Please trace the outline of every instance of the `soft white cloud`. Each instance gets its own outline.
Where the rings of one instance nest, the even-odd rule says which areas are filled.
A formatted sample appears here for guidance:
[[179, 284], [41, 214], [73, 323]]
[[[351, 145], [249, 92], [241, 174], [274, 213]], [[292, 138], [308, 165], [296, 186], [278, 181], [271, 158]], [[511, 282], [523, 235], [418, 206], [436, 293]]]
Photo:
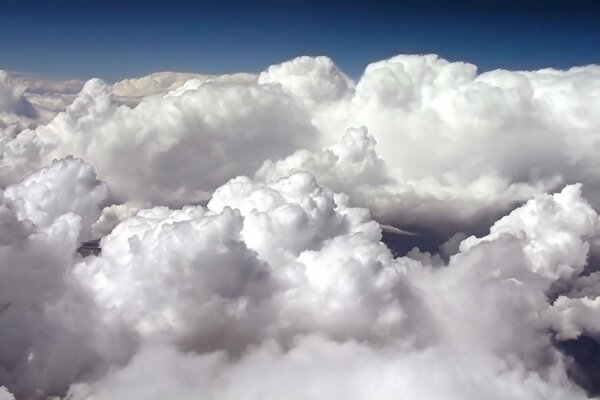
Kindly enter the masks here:
[[[350, 207], [348, 197], [319, 186], [309, 173], [297, 173], [267, 185], [239, 176], [216, 190], [206, 208], [191, 205], [178, 210], [161, 207], [141, 210], [121, 222], [102, 241], [102, 254], [79, 260], [75, 254], [80, 235], [98, 215], [107, 192], [88, 165], [74, 158], [60, 161], [5, 190], [2, 210], [1, 283], [0, 373], [9, 390], [25, 399], [62, 394], [70, 384], [71, 399], [160, 398], [169, 394], [178, 398], [261, 398], [267, 394], [302, 399], [323, 395], [332, 398], [392, 398], [401, 395], [410, 398], [585, 398], [583, 392], [567, 380], [565, 359], [553, 344], [552, 329], [562, 337], [575, 337], [583, 329], [594, 332], [597, 327], [564, 305], [596, 291], [597, 279], [579, 276], [597, 232], [598, 216], [581, 196], [580, 186], [572, 186], [555, 195], [539, 196], [496, 223], [486, 237], [465, 239], [446, 265], [415, 252], [396, 260], [381, 242], [381, 230], [364, 209]], [[568, 281], [575, 288], [553, 303], [545, 294], [560, 281]]]
[[[124, 369], [118, 369], [99, 380], [73, 385], [70, 394], [75, 399], [129, 398], [134, 397], [162, 398], [168, 394], [181, 398], [260, 398], [266, 395], [302, 399], [324, 396], [332, 398], [392, 398], [402, 395], [408, 398], [586, 398], [566, 377], [566, 359], [554, 348], [552, 330], [567, 318], [545, 294], [560, 280], [577, 280], [598, 226], [598, 216], [580, 194], [579, 186], [566, 187], [561, 193], [537, 197], [498, 222], [486, 237], [465, 239], [447, 265], [432, 264], [415, 253], [396, 260], [381, 242], [381, 231], [365, 210], [348, 207], [348, 198], [317, 186], [312, 175], [297, 173], [266, 186], [240, 176], [217, 190], [206, 209], [194, 206], [175, 211], [164, 208], [145, 209], [120, 224], [102, 241], [103, 255], [86, 259], [76, 267], [76, 278], [90, 291], [104, 312], [119, 314], [146, 343]], [[571, 265], [570, 273], [560, 272]]]
[[490, 229], [490, 234], [480, 239], [473, 237], [466, 238], [460, 245], [461, 251], [465, 251], [479, 243], [507, 236], [514, 236], [524, 241], [523, 248], [530, 261], [529, 268], [537, 274], [541, 275], [553, 281], [560, 279], [569, 279], [582, 272], [587, 263], [587, 259], [590, 248], [590, 240], [600, 233], [600, 226], [597, 214], [586, 201], [581, 198], [581, 185], [573, 185], [567, 187], [560, 193], [552, 195], [540, 195], [512, 213], [496, 222]]
[[[109, 364], [126, 359], [133, 348], [134, 336], [123, 330], [118, 320], [112, 321], [100, 315], [91, 298], [72, 277], [72, 270], [77, 260], [76, 250], [83, 236], [99, 213], [105, 187], [96, 182], [93, 169], [79, 160], [70, 159], [57, 162], [50, 167], [38, 172], [19, 184], [6, 189], [0, 199], [0, 381], [20, 398], [43, 398], [47, 395], [61, 395], [72, 382], [83, 374], [99, 373]], [[11, 398], [7, 393], [0, 391], [4, 397]]]
[[15, 400], [14, 396], [9, 392], [8, 391], [5, 386], [0, 386], [0, 400]]
[[38, 116], [38, 112], [25, 96], [26, 86], [10, 79], [8, 74], [4, 71], [0, 69], [0, 153], [3, 153], [3, 148], [5, 144], [9, 142], [22, 130], [26, 128], [35, 126], [34, 121]]
[[68, 159], [54, 162], [50, 167], [40, 169], [19, 183], [8, 187], [4, 192], [4, 199], [9, 202], [18, 219], [30, 221], [39, 228], [49, 227], [59, 216], [69, 213], [74, 213], [81, 218], [84, 239], [88, 239], [90, 235], [90, 226], [100, 217], [101, 205], [108, 199], [108, 190], [105, 184], [97, 180], [93, 168], [79, 159]]
[[[484, 220], [489, 221], [535, 194], [555, 189], [565, 183], [583, 182], [587, 196], [597, 208], [600, 204], [598, 174], [595, 158], [600, 121], [595, 110], [600, 103], [600, 68], [596, 66], [573, 68], [567, 71], [545, 70], [528, 72], [494, 71], [478, 75], [475, 66], [463, 63], [451, 63], [433, 55], [423, 56], [399, 56], [369, 65], [354, 88], [340, 89], [337, 102], [332, 107], [329, 95], [309, 96], [317, 79], [307, 78], [317, 74], [322, 79], [328, 79], [330, 85], [319, 85], [322, 89], [336, 85], [337, 75], [312, 64], [295, 60], [280, 67], [298, 73], [298, 65], [305, 66], [304, 81], [283, 75], [279, 80], [283, 88], [303, 98], [310, 98], [315, 104], [312, 121], [319, 128], [324, 142], [329, 141], [325, 149], [314, 152], [300, 150], [283, 160], [267, 161], [258, 174], [258, 178], [275, 178], [293, 171], [306, 170], [315, 174], [319, 182], [350, 194], [355, 204], [368, 207], [378, 219], [403, 225], [437, 229], [436, 225], [465, 225], [468, 229]], [[356, 160], [378, 159], [383, 166], [373, 183], [366, 182], [350, 183], [346, 177], [355, 166]], [[366, 127], [375, 143], [366, 149], [361, 142], [346, 135], [336, 140], [346, 129], [360, 126]], [[359, 154], [351, 159], [340, 155], [340, 146]]]
[[[160, 74], [122, 82], [112, 87], [97, 79], [88, 81], [72, 103], [50, 121], [25, 115], [18, 105], [28, 101], [23, 86], [4, 76], [0, 81], [3, 127], [0, 166], [0, 367], [0, 397], [32, 399], [67, 395], [69, 399], [188, 398], [242, 399], [275, 398], [417, 398], [578, 399], [586, 396], [566, 375], [571, 361], [557, 349], [556, 341], [600, 334], [597, 318], [600, 276], [589, 262], [600, 252], [598, 164], [596, 158], [599, 131], [600, 71], [598, 66], [526, 72], [496, 71], [479, 74], [474, 66], [429, 56], [398, 56], [369, 65], [360, 80], [354, 83], [326, 57], [302, 57], [270, 68], [258, 76], [192, 77], [184, 74]], [[398, 259], [382, 242], [381, 226], [371, 218], [405, 227], [435, 230], [450, 238], [436, 254], [414, 249]], [[102, 237], [100, 255], [83, 258], [75, 252], [82, 240]], [[490, 226], [489, 233], [469, 236], [463, 233]], [[136, 100], [126, 105], [118, 92]], [[387, 232], [404, 232], [386, 225]]]
[[272, 343], [266, 343], [235, 362], [231, 362], [221, 353], [203, 355], [183, 354], [172, 348], [157, 345], [141, 351], [126, 368], [113, 372], [102, 380], [91, 385], [78, 385], [72, 388], [70, 394], [72, 399], [117, 400], [135, 398], [155, 400], [173, 397], [179, 399], [224, 399], [252, 400], [278, 398], [297, 400], [324, 398], [336, 400], [393, 399], [397, 398], [431, 400], [440, 398], [449, 400], [478, 399], [518, 400], [545, 399], [585, 399], [584, 394], [560, 377], [551, 377], [550, 382], [538, 374], [527, 370], [516, 362], [511, 363], [484, 355], [474, 356], [468, 353], [458, 353], [436, 348], [423, 351], [403, 351], [387, 348], [375, 348], [355, 342], [337, 343], [318, 337], [305, 337], [297, 341], [292, 349], [287, 351]]
[[[276, 179], [295, 171], [310, 171], [320, 183], [349, 194], [353, 204], [368, 207], [377, 219], [412, 229], [443, 230], [451, 224], [447, 237], [457, 229], [467, 231], [484, 226], [537, 193], [555, 190], [567, 183], [583, 182], [586, 196], [596, 208], [600, 205], [600, 176], [595, 159], [600, 121], [596, 110], [600, 104], [600, 67], [594, 65], [567, 70], [511, 71], [498, 70], [478, 74], [475, 65], [446, 61], [434, 55], [401, 55], [369, 65], [359, 80], [354, 83], [328, 57], [301, 57], [269, 68], [258, 76], [243, 74], [212, 76], [177, 73], [160, 73], [116, 83], [112, 88], [98, 81], [89, 81], [74, 104], [48, 124], [6, 140], [0, 174], [5, 184], [17, 181], [40, 166], [48, 165], [52, 160], [72, 154], [91, 163], [119, 201], [149, 202], [155, 205], [180, 205], [205, 200], [216, 187], [239, 174], [252, 175], [266, 161], [256, 176], [261, 179]], [[119, 107], [118, 96], [136, 98], [131, 107]], [[368, 134], [351, 133], [364, 128]]]
[[20, 133], [14, 140], [6, 145], [0, 173], [4, 182], [11, 182], [54, 159], [72, 154], [85, 160], [94, 166], [100, 178], [106, 181], [115, 197], [120, 200], [149, 201], [155, 204], [181, 205], [207, 199], [211, 191], [230, 178], [257, 169], [265, 158], [285, 155], [299, 146], [308, 146], [317, 133], [307, 121], [303, 107], [291, 97], [278, 89], [254, 84], [241, 85], [213, 82], [202, 83], [177, 95], [145, 97], [134, 109], [113, 104], [109, 86], [98, 80], [90, 80], [85, 86], [78, 98], [63, 112], [47, 125]]
[[245, 73], [240, 73], [224, 75], [210, 75], [190, 73], [172, 72], [165, 71], [153, 73], [149, 75], [137, 78], [125, 79], [117, 82], [112, 85], [112, 93], [118, 100], [128, 102], [136, 102], [149, 95], [162, 94], [177, 89], [183, 85], [188, 81], [194, 79], [202, 82], [213, 81], [225, 83], [253, 83], [257, 79], [256, 75]]

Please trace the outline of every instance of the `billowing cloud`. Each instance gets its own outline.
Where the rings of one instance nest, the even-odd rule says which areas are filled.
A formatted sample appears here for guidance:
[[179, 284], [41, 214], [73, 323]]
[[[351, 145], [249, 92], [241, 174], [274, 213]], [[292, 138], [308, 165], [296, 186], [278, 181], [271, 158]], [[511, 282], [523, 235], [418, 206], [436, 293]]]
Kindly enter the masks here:
[[[584, 399], [588, 395], [571, 380], [576, 363], [559, 343], [584, 337], [599, 339], [600, 276], [594, 261], [600, 253], [600, 195], [596, 157], [599, 131], [600, 69], [596, 66], [524, 72], [495, 71], [479, 74], [474, 66], [429, 56], [398, 56], [369, 65], [358, 82], [349, 78], [327, 57], [302, 57], [271, 67], [259, 75], [211, 77], [164, 73], [109, 85], [95, 78], [87, 82], [71, 104], [46, 123], [42, 115], [28, 129], [19, 102], [29, 101], [19, 83], [5, 77], [0, 82], [2, 117], [22, 125], [3, 126], [0, 183], [0, 398], [44, 399], [50, 396], [74, 400], [188, 398], [241, 399], [277, 398], [540, 399]], [[435, 253], [416, 248], [401, 256], [383, 243], [382, 224], [387, 233], [406, 234], [401, 228], [438, 234], [447, 240]], [[84, 257], [76, 252], [82, 241], [98, 237], [102, 252]]]
[[25, 94], [26, 86], [13, 81], [9, 77], [5, 71], [0, 70], [0, 152], [6, 143], [10, 141], [23, 129], [32, 126], [33, 122], [38, 115], [36, 110], [30, 102], [26, 99]]
[[97, 180], [93, 168], [82, 161], [77, 159], [68, 159], [54, 162], [51, 167], [41, 169], [17, 184], [8, 187], [4, 192], [4, 197], [11, 205], [19, 220], [29, 220], [39, 228], [49, 227], [59, 216], [72, 212], [80, 216], [85, 240], [90, 236], [89, 228], [100, 217], [101, 205], [108, 199], [108, 190], [106, 185]]
[[[118, 321], [114, 323], [98, 314], [92, 299], [73, 278], [72, 271], [77, 259], [76, 252], [78, 245], [90, 229], [89, 225], [100, 213], [100, 202], [104, 200], [105, 187], [96, 181], [93, 169], [79, 160], [70, 159], [57, 162], [29, 177], [21, 183], [7, 188], [2, 195], [0, 205], [0, 315], [0, 381], [20, 398], [43, 398], [47, 395], [61, 395], [70, 383], [82, 375], [98, 373], [106, 366], [126, 358], [135, 338], [120, 329]], [[4, 389], [0, 389], [0, 397], [11, 399]]]
[[[99, 214], [108, 192], [89, 166], [76, 158], [56, 162], [4, 191], [2, 259], [2, 319], [0, 363], [8, 390], [26, 399], [68, 393], [69, 399], [156, 398], [169, 394], [182, 398], [259, 398], [267, 394], [303, 399], [325, 394], [335, 399], [405, 396], [409, 398], [585, 398], [585, 394], [565, 374], [569, 361], [554, 345], [555, 337], [576, 337], [571, 325], [592, 334], [597, 328], [564, 307], [565, 302], [581, 299], [577, 293], [594, 293], [598, 280], [582, 276], [591, 244], [598, 237], [599, 216], [581, 196], [580, 186], [569, 186], [555, 195], [540, 195], [498, 221], [486, 236], [465, 238], [447, 264], [415, 251], [396, 259], [381, 241], [381, 229], [365, 209], [350, 207], [348, 197], [319, 186], [311, 174], [300, 172], [267, 184], [238, 176], [215, 191], [206, 207], [190, 206], [174, 210], [163, 207], [144, 209], [119, 223], [101, 242], [102, 254], [81, 259], [75, 254], [82, 233]], [[562, 291], [556, 302], [546, 294], [562, 282], [578, 289]]]
[[[315, 174], [320, 182], [350, 194], [356, 204], [369, 207], [378, 219], [407, 226], [423, 226], [436, 229], [436, 225], [468, 225], [485, 219], [489, 221], [535, 194], [555, 189], [564, 183], [585, 182], [586, 193], [595, 206], [600, 205], [595, 157], [600, 121], [595, 111], [600, 101], [600, 67], [594, 66], [573, 68], [567, 71], [545, 70], [528, 72], [492, 71], [478, 75], [475, 66], [463, 63], [452, 63], [432, 55], [424, 56], [399, 56], [369, 65], [355, 87], [340, 85], [339, 72], [321, 72], [319, 78], [329, 77], [330, 86], [318, 85], [323, 89], [336, 86], [337, 97], [327, 94], [315, 95], [315, 79], [307, 79], [302, 86], [300, 79], [281, 74], [269, 80], [279, 82], [284, 89], [314, 103], [313, 121], [330, 143], [317, 152], [298, 151], [285, 159], [268, 161], [259, 172], [258, 177], [275, 179], [292, 171], [307, 170]], [[349, 183], [345, 176], [356, 167], [353, 162], [378, 159], [380, 173], [371, 175], [372, 182]], [[304, 76], [309, 77], [324, 67], [295, 60], [278, 68], [282, 70], [291, 69], [298, 75], [298, 65], [305, 66]], [[368, 131], [370, 144], [345, 130], [361, 127]], [[331, 97], [337, 98], [332, 107]]]
[[100, 177], [108, 183], [112, 192], [118, 200], [150, 201], [156, 204], [180, 205], [207, 199], [215, 188], [232, 177], [258, 168], [263, 160], [271, 156], [284, 155], [301, 146], [309, 146], [316, 133], [314, 127], [307, 122], [304, 109], [294, 99], [277, 88], [253, 84], [241, 85], [214, 82], [191, 81], [176, 94], [151, 96], [143, 99], [134, 109], [113, 104], [109, 86], [98, 80], [90, 80], [85, 86], [78, 98], [63, 112], [47, 125], [23, 132], [5, 147], [2, 172], [5, 183], [13, 181], [55, 158], [72, 155], [82, 158], [92, 164]]
[[24, 95], [26, 88], [26, 86], [13, 83], [9, 81], [8, 74], [4, 71], [0, 71], [0, 115], [11, 114], [18, 116], [33, 118], [36, 116], [36, 112], [32, 105], [27, 100]]
[[570, 315], [559, 311], [546, 294], [558, 281], [578, 282], [592, 239], [598, 234], [599, 217], [581, 196], [579, 186], [566, 187], [561, 193], [537, 197], [497, 222], [486, 237], [465, 239], [447, 265], [433, 265], [417, 253], [396, 259], [380, 241], [380, 229], [365, 210], [348, 207], [346, 198], [319, 187], [310, 175], [299, 173], [265, 186], [240, 177], [217, 189], [207, 208], [189, 207], [179, 210], [156, 208], [142, 211], [121, 223], [102, 241], [103, 255], [86, 259], [76, 267], [75, 274], [107, 313], [118, 313], [143, 340], [138, 352], [126, 366], [103, 377], [71, 386], [70, 395], [73, 399], [196, 397], [256, 399], [268, 395], [304, 399], [326, 394], [332, 398], [406, 397], [411, 398], [545, 398], [585, 398], [585, 394], [566, 378], [567, 359], [553, 346], [553, 330]]
[[[73, 105], [51, 122], [8, 141], [3, 152], [2, 182], [11, 183], [58, 158], [73, 154], [91, 163], [119, 201], [149, 202], [155, 205], [179, 205], [206, 200], [217, 186], [241, 173], [263, 179], [277, 179], [295, 171], [310, 171], [320, 183], [350, 195], [353, 204], [368, 207], [377, 219], [409, 229], [442, 230], [451, 225], [446, 237], [456, 230], [478, 230], [535, 194], [556, 190], [568, 183], [583, 182], [586, 197], [596, 206], [600, 205], [599, 173], [595, 159], [600, 121], [596, 111], [600, 102], [599, 66], [576, 67], [569, 70], [510, 71], [498, 70], [478, 74], [475, 66], [460, 62], [449, 62], [434, 55], [416, 56], [403, 55], [370, 64], [357, 82], [349, 78], [327, 57], [301, 57], [269, 68], [258, 76], [243, 74], [214, 76], [174, 73], [160, 73], [116, 83], [112, 88], [99, 81], [89, 81]], [[136, 98], [130, 107], [119, 106], [119, 97]], [[351, 179], [356, 167], [360, 168], [361, 182]]]

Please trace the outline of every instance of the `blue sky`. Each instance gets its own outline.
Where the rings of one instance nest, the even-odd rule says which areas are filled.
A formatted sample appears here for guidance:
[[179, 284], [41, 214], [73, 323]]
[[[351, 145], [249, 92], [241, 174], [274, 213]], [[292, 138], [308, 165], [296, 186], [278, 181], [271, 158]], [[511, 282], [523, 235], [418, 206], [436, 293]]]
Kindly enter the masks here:
[[531, 69], [547, 66], [560, 68], [600, 62], [600, 8], [591, 1], [544, 1], [480, 0], [446, 1], [435, 0], [407, 1], [303, 1], [299, 0], [265, 1], [176, 1], [156, 0], [147, 2], [128, 0], [81, 1], [71, 0], [21, 1], [0, 0], [0, 69], [31, 73], [55, 79], [100, 77], [111, 81], [161, 70], [219, 73], [243, 71], [257, 72], [272, 64], [300, 55], [328, 55], [346, 72], [357, 78], [369, 62], [401, 53], [437, 53], [448, 59], [473, 62], [483, 71], [498, 68]]

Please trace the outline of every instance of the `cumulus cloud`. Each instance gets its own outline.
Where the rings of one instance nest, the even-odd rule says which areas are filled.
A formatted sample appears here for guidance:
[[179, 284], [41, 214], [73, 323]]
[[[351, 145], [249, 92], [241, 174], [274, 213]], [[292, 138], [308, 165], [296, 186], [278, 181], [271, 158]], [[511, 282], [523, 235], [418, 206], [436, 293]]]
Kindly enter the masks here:
[[554, 347], [552, 331], [569, 316], [559, 311], [547, 293], [558, 280], [579, 281], [592, 238], [597, 234], [598, 215], [580, 195], [580, 186], [571, 186], [556, 194], [537, 197], [499, 221], [485, 237], [463, 239], [459, 250], [446, 265], [432, 264], [416, 254], [395, 259], [381, 241], [381, 230], [366, 210], [348, 207], [348, 198], [317, 186], [311, 174], [297, 173], [268, 185], [237, 177], [216, 191], [207, 206], [171, 210], [163, 208], [146, 209], [121, 223], [102, 241], [103, 255], [83, 260], [74, 273], [106, 313], [118, 313], [142, 339], [142, 347], [124, 368], [116, 369], [101, 378], [72, 385], [69, 394], [73, 399], [196, 397], [256, 399], [267, 395], [303, 399], [324, 395], [333, 398], [390, 398], [400, 395], [410, 398], [586, 398], [585, 394], [567, 379], [566, 368], [569, 361]]
[[[300, 150], [284, 159], [268, 161], [257, 174], [259, 178], [275, 178], [291, 171], [306, 170], [315, 174], [320, 182], [352, 195], [355, 204], [369, 207], [378, 219], [408, 227], [425, 227], [437, 229], [436, 225], [470, 228], [484, 220], [490, 221], [535, 194], [555, 189], [564, 183], [585, 182], [586, 193], [595, 206], [599, 205], [594, 154], [600, 122], [594, 110], [600, 100], [600, 70], [597, 66], [577, 67], [567, 71], [545, 70], [527, 72], [495, 71], [478, 74], [475, 66], [459, 62], [451, 63], [433, 55], [423, 56], [399, 56], [369, 65], [355, 87], [332, 84], [339, 81], [332, 77], [327, 80], [338, 89], [335, 106], [331, 106], [331, 95], [314, 95], [315, 79], [307, 79], [303, 86], [290, 74], [273, 75], [269, 82], [278, 81], [284, 89], [316, 104], [312, 120], [329, 143], [324, 149], [314, 152]], [[344, 180], [342, 169], [350, 172], [356, 159], [379, 159], [384, 166], [372, 183], [367, 182], [359, 187]], [[306, 70], [304, 76], [309, 77], [324, 69], [294, 60], [274, 70], [291, 69], [296, 73], [300, 63]], [[372, 144], [366, 147], [362, 141], [343, 132], [361, 126], [367, 129]], [[341, 155], [344, 147], [359, 154], [351, 158]], [[338, 76], [340, 72], [321, 72], [319, 77]]]
[[[350, 195], [353, 204], [369, 208], [378, 220], [407, 229], [442, 231], [447, 238], [457, 230], [474, 231], [486, 226], [535, 194], [556, 190], [568, 183], [583, 182], [586, 196], [596, 208], [600, 205], [599, 175], [595, 158], [600, 121], [596, 111], [600, 101], [600, 70], [598, 66], [575, 67], [569, 70], [510, 71], [498, 70], [478, 74], [476, 66], [460, 62], [450, 62], [433, 55], [402, 55], [370, 64], [357, 82], [347, 77], [328, 57], [301, 57], [269, 68], [258, 76], [243, 74], [216, 76], [175, 73], [158, 73], [109, 85], [94, 79], [86, 84], [75, 102], [48, 124], [5, 139], [0, 177], [6, 186], [56, 159], [72, 154], [89, 162], [109, 185], [119, 202], [129, 201], [171, 206], [203, 201], [223, 182], [241, 174], [268, 181], [299, 171], [311, 172], [320, 183]], [[126, 107], [119, 98], [131, 100]]]
[[33, 129], [40, 125], [46, 124], [60, 112], [65, 110], [66, 106], [71, 103], [83, 85], [83, 82], [73, 81], [57, 82], [40, 79], [24, 74], [10, 73], [0, 70], [0, 153], [4, 158], [4, 145], [14, 139], [22, 130]]
[[[592, 262], [600, 250], [598, 171], [595, 156], [599, 129], [600, 69], [596, 66], [524, 72], [496, 71], [478, 74], [475, 66], [428, 56], [397, 56], [369, 65], [358, 82], [350, 79], [327, 57], [301, 57], [269, 68], [259, 75], [208, 76], [162, 73], [109, 85], [97, 79], [87, 81], [73, 102], [48, 122], [3, 132], [0, 177], [0, 373], [0, 398], [43, 399], [51, 395], [71, 399], [182, 398], [400, 398], [583, 399], [588, 395], [569, 378], [574, 362], [557, 343], [582, 336], [600, 338], [597, 320], [600, 276]], [[414, 249], [400, 256], [383, 243], [383, 232], [406, 235], [405, 229], [437, 233], [446, 240], [437, 253]], [[4, 118], [24, 118], [18, 106], [26, 92], [7, 77], [0, 84]], [[91, 238], [100, 238], [101, 254], [78, 256], [78, 245]]]
[[0, 400], [15, 400], [14, 395], [13, 395], [3, 386], [1, 386], [0, 389]]
[[89, 227], [100, 217], [100, 205], [108, 199], [108, 190], [105, 184], [97, 180], [93, 168], [79, 159], [68, 159], [54, 162], [51, 167], [40, 169], [19, 183], [8, 187], [4, 192], [4, 197], [11, 205], [19, 220], [29, 220], [38, 227], [48, 227], [60, 216], [70, 212], [80, 216], [85, 240], [90, 237]]
[[[498, 221], [486, 236], [465, 238], [447, 264], [415, 251], [397, 259], [381, 241], [381, 229], [366, 209], [351, 207], [349, 197], [319, 186], [311, 174], [302, 171], [268, 184], [238, 176], [216, 190], [206, 206], [187, 206], [178, 210], [155, 206], [124, 219], [101, 241], [102, 253], [81, 259], [75, 252], [83, 231], [97, 218], [108, 194], [90, 166], [78, 159], [65, 159], [4, 190], [2, 252], [2, 319], [0, 363], [8, 390], [24, 399], [66, 394], [68, 399], [195, 397], [252, 399], [272, 395], [302, 399], [323, 395], [333, 398], [407, 397], [412, 398], [585, 398], [584, 392], [570, 381], [565, 371], [570, 360], [554, 347], [555, 337], [577, 337], [571, 326], [593, 333], [598, 328], [575, 315], [563, 305], [597, 289], [597, 278], [582, 276], [592, 241], [598, 236], [599, 216], [581, 196], [581, 186], [569, 186], [555, 195], [540, 195]], [[548, 294], [559, 282], [569, 282], [573, 289], [564, 291], [556, 302]]]
[[36, 112], [32, 105], [27, 100], [24, 96], [26, 86], [13, 83], [9, 81], [8, 73], [0, 70], [0, 114], [13, 114], [17, 116], [21, 116], [33, 118], [36, 116]]
[[81, 90], [85, 82], [76, 79], [68, 80], [51, 80], [45, 79], [28, 74], [18, 73], [11, 73], [10, 77], [12, 81], [25, 88], [24, 96], [35, 108], [38, 114], [37, 123], [47, 123], [59, 113], [65, 110], [68, 105], [74, 100], [76, 96]]
[[34, 130], [23, 131], [4, 148], [2, 179], [6, 182], [11, 182], [56, 158], [72, 155], [82, 158], [94, 166], [99, 176], [108, 183], [113, 194], [120, 201], [149, 201], [155, 204], [179, 205], [206, 200], [214, 189], [228, 179], [240, 174], [257, 169], [265, 158], [283, 156], [299, 146], [308, 146], [317, 132], [309, 122], [301, 105], [279, 89], [252, 84], [242, 85], [214, 82], [192, 81], [177, 94], [145, 97], [134, 109], [113, 103], [109, 86], [98, 80], [88, 81], [77, 99], [51, 122]]
[[0, 151], [2, 151], [4, 145], [15, 137], [21, 130], [31, 126], [38, 115], [37, 111], [25, 96], [26, 85], [21, 84], [13, 81], [5, 71], [0, 70]]
[[[2, 195], [0, 205], [0, 328], [0, 381], [20, 398], [44, 398], [48, 395], [61, 395], [72, 381], [85, 374], [98, 373], [102, 368], [127, 356], [127, 350], [133, 343], [134, 336], [122, 332], [118, 322], [113, 323], [98, 314], [91, 299], [73, 278], [71, 272], [77, 260], [76, 250], [85, 233], [91, 229], [89, 225], [99, 214], [100, 204], [105, 194], [105, 187], [96, 181], [93, 169], [79, 160], [70, 159], [57, 162], [50, 167], [36, 173], [17, 185], [8, 187]], [[3, 388], [2, 397], [10, 399], [10, 395]]]

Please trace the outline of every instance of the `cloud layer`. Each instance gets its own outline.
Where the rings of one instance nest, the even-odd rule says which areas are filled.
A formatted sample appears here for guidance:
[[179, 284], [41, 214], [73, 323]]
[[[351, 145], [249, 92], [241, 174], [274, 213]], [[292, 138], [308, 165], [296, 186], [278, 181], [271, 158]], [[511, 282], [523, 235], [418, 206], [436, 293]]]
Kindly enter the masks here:
[[[271, 67], [256, 77], [246, 74], [216, 77], [163, 73], [110, 85], [95, 78], [85, 83], [71, 103], [70, 84], [43, 86], [0, 74], [0, 227], [0, 399], [45, 399], [53, 396], [73, 400], [193, 398], [224, 399], [374, 399], [585, 399], [589, 395], [572, 380], [578, 365], [558, 344], [581, 337], [599, 339], [600, 275], [595, 261], [600, 253], [600, 195], [596, 157], [600, 128], [600, 67], [594, 66], [525, 72], [495, 71], [479, 74], [473, 65], [449, 62], [436, 56], [401, 56], [371, 64], [357, 82], [348, 77], [327, 57], [302, 57]], [[383, 242], [381, 223], [402, 242], [405, 228], [449, 240], [433, 253], [416, 248], [400, 256]], [[101, 253], [84, 257], [76, 252], [82, 242], [100, 238]], [[52, 114], [40, 104], [57, 104]], [[48, 96], [40, 87], [56, 88]]]
[[[6, 226], [2, 250], [2, 322], [4, 379], [11, 391], [26, 399], [69, 392], [70, 399], [196, 397], [258, 399], [266, 395], [303, 399], [323, 395], [333, 398], [459, 398], [537, 399], [586, 398], [583, 392], [569, 381], [565, 371], [569, 361], [553, 345], [554, 337], [575, 337], [583, 331], [594, 335], [599, 329], [593, 318], [573, 318], [591, 310], [580, 292], [597, 290], [597, 280], [581, 274], [600, 226], [598, 215], [582, 197], [580, 186], [568, 186], [559, 194], [538, 196], [497, 222], [486, 236], [466, 238], [448, 262], [416, 250], [396, 260], [381, 241], [381, 230], [365, 209], [349, 207], [347, 197], [318, 186], [311, 174], [297, 173], [266, 186], [240, 176], [216, 190], [206, 208], [193, 205], [177, 210], [160, 207], [143, 210], [119, 224], [102, 242], [102, 254], [81, 259], [74, 254], [82, 234], [98, 214], [106, 193], [89, 166], [76, 158], [57, 162], [5, 191], [2, 221]], [[578, 290], [564, 291], [554, 303], [547, 294], [558, 282], [577, 286]], [[41, 187], [82, 195], [37, 198]]]
[[[56, 158], [74, 154], [92, 164], [102, 179], [108, 183], [117, 200], [145, 202], [156, 205], [178, 205], [206, 200], [217, 186], [241, 173], [269, 181], [299, 170], [311, 171], [320, 183], [349, 194], [356, 205], [369, 207], [377, 219], [409, 228], [437, 229], [438, 222], [473, 229], [484, 219], [487, 224], [535, 194], [559, 189], [563, 184], [581, 182], [593, 206], [600, 206], [600, 195], [596, 157], [600, 120], [596, 111], [600, 102], [600, 68], [596, 66], [576, 67], [567, 71], [547, 70], [516, 72], [499, 70], [478, 74], [475, 65], [447, 61], [435, 56], [400, 56], [370, 64], [357, 82], [348, 77], [327, 57], [302, 57], [270, 67], [257, 78], [242, 74], [218, 77], [198, 77], [182, 83], [193, 75], [166, 73], [116, 83], [113, 89], [98, 80], [89, 81], [70, 107], [47, 125], [26, 131], [6, 143], [2, 161], [2, 182], [13, 183]], [[119, 106], [118, 95], [136, 97], [134, 108]]]

